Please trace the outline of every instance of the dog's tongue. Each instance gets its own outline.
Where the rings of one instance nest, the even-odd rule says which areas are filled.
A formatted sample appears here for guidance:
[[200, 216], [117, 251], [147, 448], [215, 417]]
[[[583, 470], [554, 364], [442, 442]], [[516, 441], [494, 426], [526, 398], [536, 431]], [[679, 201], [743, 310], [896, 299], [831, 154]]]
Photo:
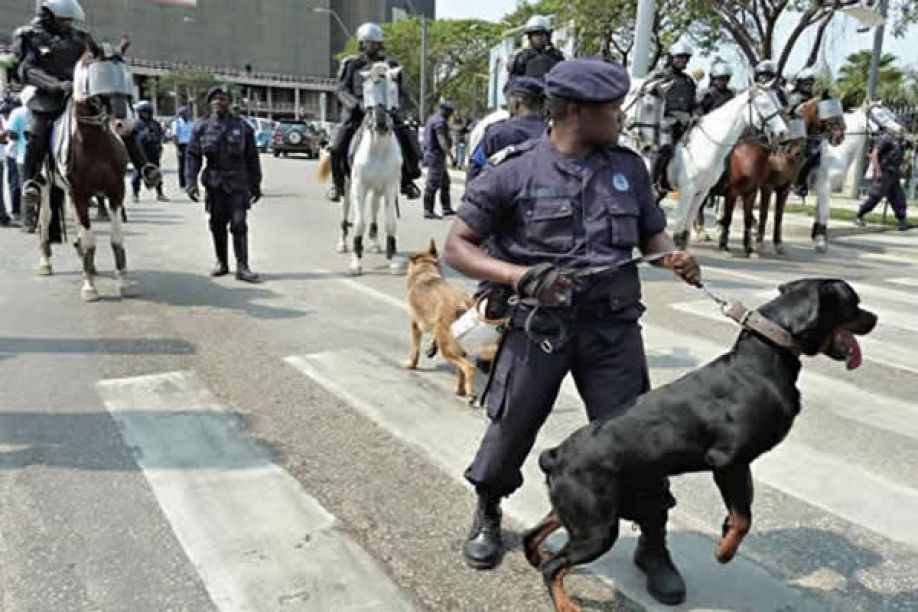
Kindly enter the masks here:
[[836, 343], [846, 348], [847, 352], [846, 366], [849, 371], [857, 368], [862, 364], [862, 356], [860, 347], [858, 342], [853, 334], [845, 330], [842, 330], [836, 333]]

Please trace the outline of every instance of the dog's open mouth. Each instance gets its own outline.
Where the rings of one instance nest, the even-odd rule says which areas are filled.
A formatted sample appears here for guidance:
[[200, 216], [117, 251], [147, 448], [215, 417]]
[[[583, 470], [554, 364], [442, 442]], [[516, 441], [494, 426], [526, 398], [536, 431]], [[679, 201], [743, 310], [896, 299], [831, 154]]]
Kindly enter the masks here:
[[827, 354], [834, 359], [839, 360], [845, 360], [848, 371], [858, 368], [862, 362], [862, 355], [860, 346], [855, 336], [849, 331], [845, 329], [840, 329], [835, 332]]

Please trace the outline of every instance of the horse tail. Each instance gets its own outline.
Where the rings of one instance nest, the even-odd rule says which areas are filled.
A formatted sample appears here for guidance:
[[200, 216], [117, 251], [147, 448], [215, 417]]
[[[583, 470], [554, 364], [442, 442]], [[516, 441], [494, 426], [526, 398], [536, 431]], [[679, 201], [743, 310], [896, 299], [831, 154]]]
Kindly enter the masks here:
[[327, 181], [331, 173], [331, 155], [326, 151], [322, 151], [317, 173], [317, 179], [321, 182]]

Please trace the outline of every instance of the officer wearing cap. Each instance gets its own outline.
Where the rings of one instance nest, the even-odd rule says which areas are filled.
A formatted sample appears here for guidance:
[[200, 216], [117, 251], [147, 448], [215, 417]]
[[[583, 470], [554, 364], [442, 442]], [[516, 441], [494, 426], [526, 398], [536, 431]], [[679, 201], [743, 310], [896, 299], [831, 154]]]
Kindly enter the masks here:
[[[675, 250], [662, 210], [656, 205], [650, 179], [639, 155], [617, 145], [623, 119], [621, 105], [630, 83], [623, 65], [596, 59], [576, 59], [557, 64], [546, 76], [545, 88], [553, 127], [543, 136], [516, 146], [469, 184], [445, 245], [446, 261], [469, 277], [514, 286], [518, 299], [511, 301], [508, 326], [493, 365], [483, 401], [491, 420], [477, 453], [465, 475], [478, 494], [478, 506], [464, 549], [465, 562], [476, 569], [492, 568], [502, 554], [500, 500], [522, 485], [521, 467], [553, 405], [565, 375], [572, 373], [590, 420], [609, 418], [621, 414], [650, 384], [638, 319], [644, 310], [637, 267], [627, 263], [635, 247], [646, 253], [669, 253], [658, 262], [691, 283], [700, 282], [699, 265], [689, 253]], [[685, 586], [666, 549], [665, 530], [668, 510], [674, 503], [664, 479], [637, 485], [625, 516], [639, 523], [642, 533], [634, 560], [647, 574], [649, 592], [662, 602], [677, 603], [684, 599]], [[580, 269], [578, 282], [573, 284], [567, 271]], [[479, 246], [488, 239], [490, 255]], [[623, 266], [596, 272], [594, 267]], [[549, 346], [545, 341], [545, 332], [553, 338]]]
[[208, 91], [206, 99], [211, 108], [211, 113], [197, 122], [193, 129], [186, 153], [186, 192], [191, 200], [197, 202], [199, 198], [198, 176], [202, 168], [202, 159], [206, 157], [207, 165], [202, 174], [202, 182], [206, 190], [205, 208], [210, 214], [210, 224], [217, 260], [210, 276], [222, 276], [229, 273], [228, 261], [227, 228], [228, 224], [233, 237], [233, 243], [236, 260], [236, 279], [252, 283], [258, 282], [258, 275], [249, 269], [246, 216], [248, 208], [261, 197], [261, 168], [253, 130], [244, 120], [230, 113], [231, 93], [224, 86], [215, 86]]
[[521, 76], [542, 77], [556, 64], [564, 60], [564, 54], [560, 50], [553, 46], [551, 38], [552, 32], [549, 19], [542, 15], [534, 15], [525, 23], [524, 32], [530, 44], [516, 53], [511, 60], [509, 67], [510, 76]]
[[670, 191], [671, 187], [667, 183], [665, 170], [675, 151], [675, 146], [687, 131], [697, 103], [697, 82], [685, 72], [693, 53], [691, 46], [681, 41], [674, 44], [668, 51], [666, 65], [648, 78], [648, 82], [653, 82], [663, 91], [664, 109], [664, 117], [661, 132], [660, 148], [654, 167], [654, 177], [664, 191]]
[[450, 187], [450, 180], [446, 162], [453, 166], [455, 162], [452, 151], [452, 140], [449, 128], [449, 121], [455, 109], [454, 105], [447, 100], [441, 99], [438, 105], [438, 111], [432, 114], [427, 120], [424, 127], [424, 162], [427, 167], [427, 179], [423, 195], [424, 217], [428, 219], [437, 219], [442, 218], [434, 211], [434, 204], [437, 191], [439, 191], [441, 207], [443, 216], [451, 216], [455, 214], [451, 206]]
[[732, 71], [726, 63], [717, 60], [712, 66], [709, 78], [709, 86], [702, 94], [699, 101], [698, 108], [700, 114], [705, 115], [720, 107], [735, 97], [735, 93], [729, 85], [732, 75]]
[[479, 144], [471, 155], [467, 172], [467, 182], [479, 175], [489, 158], [506, 148], [540, 136], [545, 132], [547, 125], [543, 115], [544, 95], [544, 86], [542, 80], [534, 77], [514, 77], [509, 80], [505, 90], [510, 118], [488, 126]]

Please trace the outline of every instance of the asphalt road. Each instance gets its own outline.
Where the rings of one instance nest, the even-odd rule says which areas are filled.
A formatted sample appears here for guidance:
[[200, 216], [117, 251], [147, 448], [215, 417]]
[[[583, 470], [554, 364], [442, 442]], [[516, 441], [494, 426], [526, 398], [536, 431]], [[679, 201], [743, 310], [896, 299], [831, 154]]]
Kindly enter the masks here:
[[[156, 203], [149, 192], [129, 208], [126, 241], [129, 266], [143, 293], [134, 299], [117, 297], [105, 223], [99, 223], [99, 303], [81, 303], [79, 262], [69, 247], [55, 248], [55, 276], [37, 277], [37, 239], [16, 230], [0, 230], [0, 591], [2, 612], [81, 610], [550, 610], [540, 576], [521, 558], [517, 533], [547, 509], [544, 487], [530, 463], [525, 487], [506, 504], [511, 549], [498, 570], [481, 573], [466, 569], [459, 555], [475, 499], [460, 475], [485, 427], [485, 417], [450, 394], [454, 375], [440, 359], [425, 360], [417, 373], [400, 369], [408, 350], [408, 319], [404, 309], [404, 277], [390, 275], [383, 255], [367, 254], [362, 278], [348, 277], [348, 256], [335, 253], [340, 209], [322, 199], [313, 161], [264, 157], [266, 197], [250, 211], [252, 265], [266, 281], [256, 286], [206, 276], [213, 261], [204, 211], [177, 192], [174, 173], [166, 175], [170, 203]], [[825, 257], [812, 253], [806, 236], [790, 236], [788, 255], [749, 259], [697, 247], [711, 289], [753, 304], [766, 300], [781, 282], [805, 276], [839, 276], [855, 283], [866, 305], [880, 314], [880, 326], [863, 344], [865, 364], [854, 373], [827, 359], [807, 359], [801, 385], [805, 408], [786, 443], [756, 464], [755, 524], [736, 562], [720, 567], [712, 556], [724, 509], [708, 474], [675, 478], [672, 551], [690, 586], [685, 610], [918, 610], [918, 471], [918, 358], [918, 264], [918, 233], [850, 236], [834, 241]], [[663, 271], [644, 269], [644, 330], [654, 384], [664, 383], [729, 348], [737, 332], [704, 296]], [[636, 534], [626, 527], [612, 553], [568, 581], [571, 592], [586, 610], [654, 609], [629, 558]], [[402, 202], [398, 244], [403, 254], [444, 238], [449, 222], [422, 220], [419, 202]], [[569, 384], [537, 445], [549, 447], [585, 420]]]

